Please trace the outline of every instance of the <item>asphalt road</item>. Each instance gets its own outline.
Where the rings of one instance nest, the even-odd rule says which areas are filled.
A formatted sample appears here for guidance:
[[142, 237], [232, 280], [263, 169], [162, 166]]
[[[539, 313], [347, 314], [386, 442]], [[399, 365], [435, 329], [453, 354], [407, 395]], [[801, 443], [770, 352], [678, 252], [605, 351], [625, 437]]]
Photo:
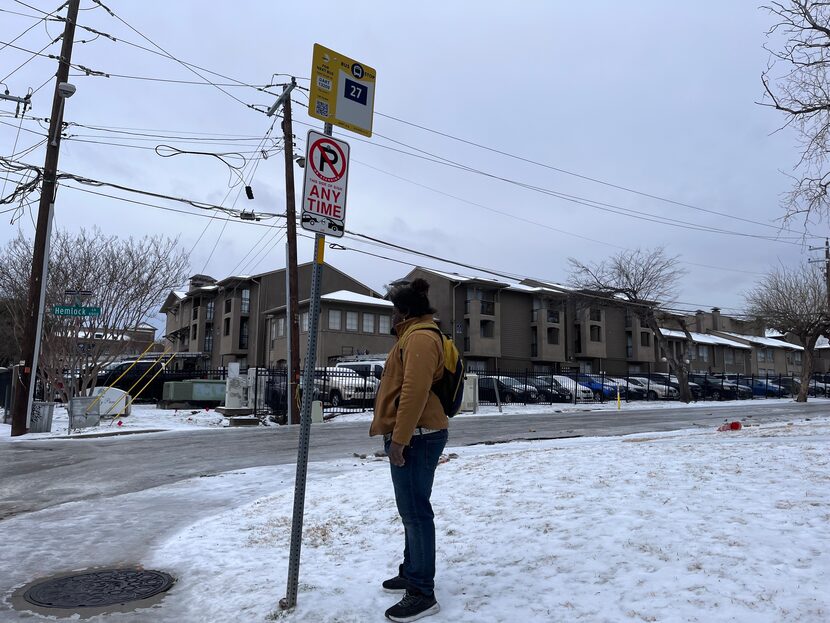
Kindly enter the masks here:
[[[0, 453], [0, 520], [74, 501], [101, 499], [141, 491], [195, 477], [208, 476], [249, 467], [296, 463], [299, 426], [193, 430], [91, 439], [54, 439], [4, 444]], [[695, 426], [714, 427], [726, 420], [752, 420], [762, 422], [827, 414], [828, 405], [814, 403], [800, 404], [783, 401], [777, 404], [738, 403], [710, 408], [682, 408], [591, 412], [457, 417], [451, 423], [449, 446], [457, 446], [525, 439], [545, 439], [575, 436], [607, 436], [640, 432], [673, 430]], [[370, 453], [381, 449], [380, 440], [368, 438], [368, 423], [339, 423], [333, 421], [312, 426], [310, 461], [323, 461]]]

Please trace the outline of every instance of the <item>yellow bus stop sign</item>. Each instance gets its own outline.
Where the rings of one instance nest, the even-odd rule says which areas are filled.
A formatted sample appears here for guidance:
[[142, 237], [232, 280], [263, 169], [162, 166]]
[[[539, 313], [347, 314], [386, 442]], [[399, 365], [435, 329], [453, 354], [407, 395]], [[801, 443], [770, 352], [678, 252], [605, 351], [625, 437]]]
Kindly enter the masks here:
[[370, 138], [372, 134], [373, 111], [376, 74], [374, 69], [315, 43], [313, 51], [313, 59], [308, 114], [317, 119], [343, 128]]

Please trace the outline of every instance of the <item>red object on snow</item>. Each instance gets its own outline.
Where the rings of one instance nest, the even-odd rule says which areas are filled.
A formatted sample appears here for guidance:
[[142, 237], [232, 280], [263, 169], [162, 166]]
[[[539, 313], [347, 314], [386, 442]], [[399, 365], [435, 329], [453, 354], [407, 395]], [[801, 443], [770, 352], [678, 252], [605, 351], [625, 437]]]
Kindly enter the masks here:
[[728, 431], [741, 430], [742, 426], [741, 422], [737, 421], [726, 423], [720, 426], [717, 430], [721, 432]]

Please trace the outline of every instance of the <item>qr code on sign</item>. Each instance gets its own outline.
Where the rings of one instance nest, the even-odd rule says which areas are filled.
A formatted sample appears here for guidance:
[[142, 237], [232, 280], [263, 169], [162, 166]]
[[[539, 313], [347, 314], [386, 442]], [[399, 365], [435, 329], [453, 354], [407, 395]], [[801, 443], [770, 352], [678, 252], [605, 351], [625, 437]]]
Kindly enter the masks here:
[[323, 117], [329, 117], [329, 105], [327, 102], [319, 101], [319, 99], [316, 103], [315, 110], [317, 114]]

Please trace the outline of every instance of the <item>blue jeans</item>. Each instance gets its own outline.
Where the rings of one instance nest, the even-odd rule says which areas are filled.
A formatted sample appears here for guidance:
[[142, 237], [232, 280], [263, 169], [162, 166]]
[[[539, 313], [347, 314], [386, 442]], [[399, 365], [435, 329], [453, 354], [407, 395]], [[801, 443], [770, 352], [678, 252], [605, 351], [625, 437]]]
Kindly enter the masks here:
[[[403, 564], [399, 567], [399, 575], [407, 581], [410, 589], [428, 596], [434, 593], [435, 557], [435, 538], [434, 515], [430, 501], [435, 471], [440, 457], [448, 440], [448, 432], [444, 430], [438, 432], [422, 435], [413, 435], [409, 445], [404, 451], [405, 465], [401, 467], [390, 465], [397, 507], [405, 529], [405, 543]], [[388, 453], [389, 442], [387, 441], [384, 447]]]

